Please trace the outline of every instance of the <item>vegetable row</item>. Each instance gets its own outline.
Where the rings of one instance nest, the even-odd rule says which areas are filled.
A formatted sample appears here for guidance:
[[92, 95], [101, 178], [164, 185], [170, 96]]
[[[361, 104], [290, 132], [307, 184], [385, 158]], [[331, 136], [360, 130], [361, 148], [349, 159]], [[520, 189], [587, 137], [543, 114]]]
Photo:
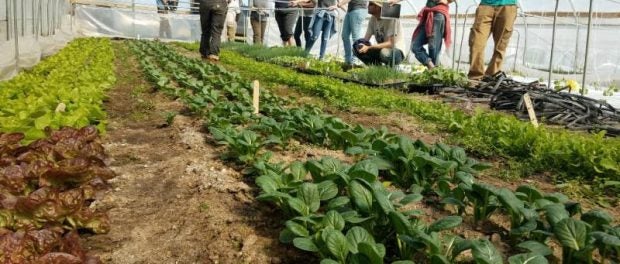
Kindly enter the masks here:
[[[476, 263], [503, 263], [504, 259], [500, 252], [488, 239], [467, 239], [446, 231], [463, 224], [476, 228], [489, 221], [493, 214], [510, 218], [510, 226], [502, 231], [502, 240], [522, 250], [510, 251], [509, 263], [547, 263], [547, 258], [552, 259], [550, 242], [555, 241], [562, 245], [564, 263], [591, 262], [595, 251], [601, 256], [598, 260], [618, 259], [620, 227], [612, 225], [611, 217], [607, 213], [597, 210], [581, 213], [581, 207], [560, 193], [543, 193], [530, 186], [521, 186], [515, 191], [495, 187], [475, 181], [474, 175], [487, 166], [466, 156], [463, 149], [440, 144], [430, 146], [418, 141], [389, 133], [386, 129], [371, 129], [347, 124], [312, 107], [288, 107], [293, 103], [264, 92], [259, 116], [253, 116], [248, 82], [218, 66], [180, 56], [164, 45], [144, 42], [132, 42], [133, 48], [139, 56], [145, 72], [159, 89], [186, 102], [189, 107], [206, 119], [206, 125], [215, 140], [228, 147], [224, 158], [231, 159], [245, 168], [246, 173], [257, 176], [256, 181], [261, 190], [260, 199], [278, 205], [289, 218], [279, 240], [316, 253], [323, 263], [412, 263], [413, 259], [436, 263], [452, 263], [466, 260], [468, 250]], [[291, 139], [344, 151], [358, 160], [352, 165], [330, 157], [287, 164], [270, 162], [270, 151], [286, 149]], [[456, 213], [429, 223], [423, 221], [422, 211], [407, 209], [421, 200], [438, 200], [436, 209]]]
[[102, 109], [102, 101], [105, 97], [104, 93], [115, 81], [113, 66], [114, 54], [109, 39], [83, 38], [73, 41], [57, 54], [46, 59], [29, 71], [25, 71], [9, 81], [0, 82], [0, 101], [2, 105], [0, 109], [0, 132], [10, 133], [15, 132], [21, 132], [25, 134], [25, 142], [29, 142], [46, 136], [44, 129], [49, 126], [53, 129], [58, 129], [65, 126], [76, 127], [82, 127], [95, 124], [102, 133], [105, 128], [105, 113]]
[[114, 172], [104, 164], [105, 153], [98, 137], [97, 129], [93, 126], [80, 129], [66, 128], [48, 133], [46, 137], [23, 146], [20, 142], [26, 137], [23, 133], [0, 133], [0, 262], [5, 263], [98, 263], [99, 259], [89, 255], [80, 247], [78, 232], [105, 233], [109, 231], [109, 221], [105, 213], [90, 208], [91, 203], [95, 200], [99, 192], [107, 188], [106, 180], [115, 176]]
[[527, 164], [525, 174], [550, 171], [560, 176], [560, 180], [581, 179], [605, 186], [618, 186], [620, 178], [620, 140], [613, 138], [606, 138], [601, 134], [591, 135], [544, 127], [535, 128], [511, 116], [496, 112], [480, 111], [470, 114], [438, 102], [421, 100], [392, 91], [377, 89], [370, 89], [357, 85], [319, 76], [304, 75], [291, 70], [246, 58], [234, 52], [223, 50], [222, 62], [236, 67], [243, 71], [243, 76], [289, 85], [309, 94], [323, 98], [332, 104], [346, 109], [352, 106], [377, 108], [407, 113], [438, 125], [440, 129], [451, 134], [451, 142], [464, 147], [468, 150], [486, 156], [503, 156]]

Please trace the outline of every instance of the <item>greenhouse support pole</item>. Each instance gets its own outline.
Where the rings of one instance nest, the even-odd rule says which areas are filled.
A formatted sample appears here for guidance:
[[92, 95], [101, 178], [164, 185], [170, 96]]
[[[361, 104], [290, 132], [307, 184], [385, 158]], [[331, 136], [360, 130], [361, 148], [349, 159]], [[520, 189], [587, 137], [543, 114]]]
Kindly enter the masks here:
[[14, 0], [13, 3], [13, 10], [14, 20], [13, 27], [14, 25], [14, 30], [15, 48], [16, 70], [20, 69], [19, 68], [19, 39], [18, 28], [17, 9], [17, 1], [19, 0]]
[[24, 4], [25, 6], [25, 1], [20, 1], [21, 19], [21, 34], [23, 38], [25, 35], [25, 19], [26, 21], [25, 12]]
[[6, 21], [6, 40], [9, 41], [10, 41], [10, 27], [9, 18], [10, 14], [9, 9], [9, 1], [7, 0], [5, 3]]
[[[455, 7], [456, 7], [454, 23], [454, 35], [453, 39], [455, 39], [456, 41], [457, 36], [458, 26], [457, 21], [458, 23], [458, 1], [454, 1]], [[452, 56], [453, 64], [452, 62], [452, 67], [453, 71], [455, 69], [456, 57], [456, 50], [453, 44], [452, 48], [453, 52]]]
[[46, 4], [46, 36], [50, 36], [51, 35], [50, 22], [50, 1], [52, 0], [45, 0], [47, 1]]
[[517, 43], [514, 57], [513, 68], [513, 72], [517, 71], [516, 70], [517, 61], [519, 48], [520, 46], [520, 32], [516, 30], [513, 32], [517, 33]]
[[549, 64], [548, 71], [549, 69], [548, 80], [548, 87], [551, 88], [552, 69], [553, 65], [554, 54], [555, 46], [556, 31], [557, 21], [558, 12], [559, 4], [559, 0], [556, 0], [556, 3], [554, 13], [552, 36], [551, 51]]
[[466, 23], [470, 8], [473, 7], [477, 7], [476, 3], [468, 7], [465, 12], [465, 17], [463, 23], [463, 27], [464, 31], [461, 38], [459, 49], [459, 55], [457, 65], [457, 72], [460, 68], [460, 64], [462, 55], [462, 51], [464, 39], [464, 35]]
[[524, 28], [525, 33], [524, 34], [524, 45], [523, 60], [522, 58], [523, 65], [527, 65], [526, 61], [526, 57], [528, 44], [528, 29], [527, 16], [524, 12], [523, 14], [523, 18]]
[[[132, 0], [131, 4], [132, 8], [132, 29], [133, 37], [136, 38], [137, 38], [135, 26], [136, 15], [135, 12], [135, 0]], [[190, 14], [191, 12], [191, 7], [190, 9]]]
[[32, 17], [32, 33], [38, 40], [38, 37], [36, 37], [36, 25], [35, 21], [36, 11], [35, 4], [36, 0], [33, 0], [31, 8], [32, 7], [31, 11]]
[[588, 25], [587, 35], [586, 39], [585, 56], [584, 67], [582, 75], [582, 85], [581, 94], [584, 95], [585, 93], [586, 77], [588, 62], [589, 53], [590, 37], [592, 26], [593, 5], [593, 0], [590, 0], [589, 10]]

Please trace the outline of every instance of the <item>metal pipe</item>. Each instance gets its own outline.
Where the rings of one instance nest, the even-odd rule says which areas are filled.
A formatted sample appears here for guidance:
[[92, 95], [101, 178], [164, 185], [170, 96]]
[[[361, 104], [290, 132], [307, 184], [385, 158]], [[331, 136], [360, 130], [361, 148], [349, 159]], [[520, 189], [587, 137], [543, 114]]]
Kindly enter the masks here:
[[16, 67], [16, 71], [19, 70], [19, 40], [17, 14], [17, 0], [13, 0], [13, 4], [14, 24], [13, 22], [14, 29], [15, 49], [15, 58], [16, 62], [15, 67]]
[[588, 22], [588, 26], [586, 42], [585, 55], [584, 67], [582, 75], [582, 85], [581, 94], [584, 95], [585, 93], [586, 77], [588, 62], [589, 53], [590, 37], [591, 32], [592, 28], [592, 24], [593, 4], [593, 0], [590, 0], [589, 11]]
[[[457, 72], [460, 68], [460, 64], [462, 55], [462, 51], [464, 39], [464, 34], [463, 32], [461, 39], [459, 49], [459, 55], [457, 65]], [[474, 4], [469, 6], [468, 7], [465, 12], [465, 18], [463, 22], [463, 28], [465, 28], [469, 11], [471, 7], [478, 7], [476, 6], [478, 5]], [[464, 31], [465, 33], [465, 30]]]
[[136, 28], [135, 21], [136, 20], [135, 13], [135, 0], [132, 0], [132, 33], [134, 34], [132, 34], [134, 38], [137, 38], [136, 32]]
[[10, 28], [9, 17], [10, 13], [9, 2], [8, 0], [5, 2], [6, 20], [6, 29], [7, 41], [11, 40], [10, 39]]
[[[458, 1], [454, 1], [456, 8], [454, 23], [454, 38], [452, 39], [456, 39], [457, 38], [457, 34], [458, 28], [457, 29], [458, 23], [457, 25], [458, 15]], [[452, 61], [453, 59], [452, 67], [453, 71], [455, 68], [456, 50], [453, 46], [452, 51], [453, 49]]]
[[517, 61], [519, 48], [520, 46], [520, 32], [516, 30], [513, 32], [517, 33], [517, 44], [515, 53], [514, 57], [513, 68], [513, 72], [517, 71], [516, 70]]
[[50, 9], [49, 4], [50, 6], [50, 0], [45, 0], [47, 1], [46, 4], [46, 36], [49, 36], [51, 32], [50, 27]]
[[555, 42], [556, 32], [557, 20], [559, 4], [559, 0], [556, 0], [556, 3], [554, 13], [553, 27], [552, 34], [552, 38], [551, 49], [549, 66], [548, 71], [549, 69], [548, 80], [548, 87], [551, 88], [552, 69], [555, 47]]
[[522, 63], [523, 61], [523, 65], [527, 65], [526, 58], [528, 43], [528, 29], [527, 16], [524, 12], [523, 14], [523, 18], [524, 28], [525, 33], [524, 36], [524, 47], [523, 58]]
[[23, 1], [18, 1], [20, 2], [21, 18], [21, 34], [23, 38], [25, 35], [25, 10], [24, 6], [25, 2]]
[[32, 34], [36, 36], [36, 31], [35, 33], [36, 28], [35, 23], [35, 12], [36, 14], [35, 5], [35, 1], [37, 0], [32, 0], [31, 11], [32, 9]]

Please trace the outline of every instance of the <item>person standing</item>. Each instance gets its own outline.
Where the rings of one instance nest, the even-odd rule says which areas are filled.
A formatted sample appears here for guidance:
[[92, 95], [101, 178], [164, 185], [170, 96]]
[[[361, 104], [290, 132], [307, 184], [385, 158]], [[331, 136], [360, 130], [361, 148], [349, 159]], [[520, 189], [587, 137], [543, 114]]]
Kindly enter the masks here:
[[[492, 76], [501, 70], [502, 63], [504, 58], [505, 51], [512, 35], [513, 26], [517, 16], [517, 11], [516, 0], [481, 0], [476, 12], [475, 20], [470, 31], [469, 41], [470, 51], [470, 69], [468, 75], [469, 80], [479, 81], [486, 76]], [[488, 39], [492, 33], [494, 44], [494, 48], [492, 57], [486, 69], [484, 69], [484, 60], [485, 50]]]
[[294, 0], [276, 0], [275, 3], [275, 12], [274, 12], [277, 25], [280, 32], [280, 36], [284, 46], [292, 46], [294, 30], [296, 23], [298, 15], [298, 11], [293, 8], [297, 5]]
[[321, 42], [320, 46], [319, 59], [323, 59], [325, 54], [328, 41], [335, 32], [336, 34], [335, 23], [337, 12], [338, 5], [337, 4], [337, 0], [318, 0], [317, 5], [318, 10], [315, 13], [310, 26], [312, 34], [309, 42], [306, 43], [306, 51], [309, 52], [316, 41], [321, 37]]
[[362, 25], [367, 15], [367, 10], [368, 0], [344, 0], [338, 5], [342, 7], [348, 4], [347, 11], [344, 19], [341, 36], [343, 41], [345, 63], [343, 66], [343, 70], [350, 70], [353, 66], [353, 51], [352, 42], [363, 37]]
[[301, 35], [303, 34], [306, 45], [310, 40], [311, 36], [311, 32], [309, 28], [310, 23], [312, 19], [314, 12], [314, 8], [316, 0], [297, 0], [295, 2], [298, 7], [302, 8], [301, 13], [297, 21], [294, 32], [294, 36], [295, 42], [297, 47], [302, 47]]
[[237, 28], [237, 23], [239, 16], [241, 12], [240, 7], [239, 0], [229, 0], [228, 7], [228, 11], [226, 15], [226, 19], [225, 22], [226, 26], [225, 28], [225, 32], [223, 32], [223, 36], [227, 36], [227, 41], [232, 42], [234, 42]]
[[[404, 49], [404, 43], [401, 26], [399, 22], [391, 19], [381, 19], [381, 11], [383, 1], [369, 1], [368, 12], [371, 16], [366, 33], [364, 38], [357, 40], [354, 44], [354, 53], [360, 60], [366, 64], [370, 64], [379, 65], [384, 64], [393, 66], [401, 63], [404, 57], [403, 51]], [[373, 45], [369, 42], [373, 35], [378, 43]]]
[[[418, 19], [420, 22], [413, 33], [412, 42], [412, 51], [418, 61], [429, 69], [433, 68], [439, 64], [439, 57], [442, 47], [442, 38], [448, 48], [451, 43], [451, 27], [448, 4], [455, 0], [427, 0], [426, 6], [421, 11], [418, 15]], [[428, 43], [428, 52], [423, 46]]]
[[251, 19], [251, 24], [253, 32], [253, 45], [262, 45], [264, 41], [264, 38], [267, 24], [267, 20], [269, 16], [268, 10], [269, 6], [269, 0], [253, 0], [252, 10], [250, 15]]
[[158, 0], [156, 1], [157, 7], [157, 12], [159, 15], [159, 39], [172, 38], [171, 28], [169, 19], [167, 15], [170, 10], [169, 1], [167, 0]]
[[202, 34], [200, 45], [200, 52], [203, 58], [207, 58], [211, 61], [219, 61], [219, 56], [221, 40], [221, 33], [223, 29], [227, 10], [228, 0], [201, 0], [200, 5], [200, 18]]

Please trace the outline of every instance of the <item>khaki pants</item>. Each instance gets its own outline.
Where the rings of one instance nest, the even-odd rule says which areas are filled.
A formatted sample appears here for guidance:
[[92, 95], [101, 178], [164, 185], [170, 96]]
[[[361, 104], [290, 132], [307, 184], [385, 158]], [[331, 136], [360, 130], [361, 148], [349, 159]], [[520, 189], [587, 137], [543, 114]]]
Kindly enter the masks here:
[[257, 44], [262, 45], [264, 40], [264, 36], [267, 24], [266, 20], [261, 21], [253, 19], [251, 19], [251, 24], [253, 32], [253, 44]]
[[234, 42], [236, 33], [237, 25], [236, 16], [237, 18], [237, 13], [233, 10], [234, 11], [229, 10], [227, 13], [225, 23], [225, 32], [222, 32], [222, 38], [226, 39], [230, 42]]
[[[517, 5], [497, 6], [479, 5], [476, 11], [476, 15], [474, 24], [471, 29], [469, 41], [470, 51], [470, 69], [468, 75], [469, 79], [479, 80], [485, 76], [492, 76], [501, 70], [501, 66], [503, 61], [506, 48], [509, 43], [513, 31], [513, 27], [517, 14]], [[491, 32], [494, 40], [494, 48], [493, 55], [485, 72], [484, 68], [484, 58], [486, 45]]]

